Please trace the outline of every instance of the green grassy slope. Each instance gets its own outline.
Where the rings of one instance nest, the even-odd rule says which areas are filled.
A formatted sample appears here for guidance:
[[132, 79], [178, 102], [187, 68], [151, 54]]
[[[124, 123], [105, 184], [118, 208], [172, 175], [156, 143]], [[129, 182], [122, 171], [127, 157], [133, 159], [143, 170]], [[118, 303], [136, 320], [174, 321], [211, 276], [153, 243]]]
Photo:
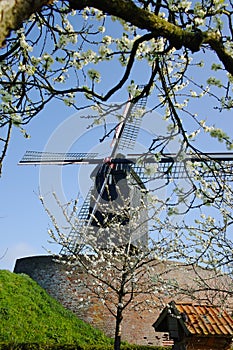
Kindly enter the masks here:
[[0, 342], [29, 343], [45, 343], [76, 344], [81, 346], [87, 344], [107, 344], [111, 341], [99, 331], [93, 328], [80, 320], [72, 313], [61, 306], [56, 300], [51, 297], [34, 281], [26, 275], [19, 275], [4, 270], [0, 270]]

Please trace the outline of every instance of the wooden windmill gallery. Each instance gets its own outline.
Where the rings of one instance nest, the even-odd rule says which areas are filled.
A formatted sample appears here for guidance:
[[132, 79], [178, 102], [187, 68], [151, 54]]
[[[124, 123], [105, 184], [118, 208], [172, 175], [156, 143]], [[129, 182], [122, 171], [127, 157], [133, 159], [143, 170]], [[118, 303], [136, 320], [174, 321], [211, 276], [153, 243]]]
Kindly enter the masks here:
[[[152, 177], [154, 181], [164, 179], [168, 184], [175, 179], [190, 177], [189, 163], [195, 164], [195, 170], [207, 178], [213, 177], [210, 164], [215, 164], [216, 171], [223, 170], [226, 181], [231, 181], [233, 165], [233, 153], [206, 153], [199, 155], [188, 154], [181, 160], [177, 154], [162, 152], [159, 157], [151, 151], [143, 154], [129, 154], [128, 151], [133, 149], [140, 129], [141, 118], [136, 111], [145, 109], [147, 97], [141, 93], [140, 99], [136, 100], [130, 98], [121, 120], [115, 127], [111, 154], [105, 159], [100, 159], [96, 153], [56, 153], [27, 151], [19, 165], [62, 165], [92, 164], [97, 165], [91, 174], [93, 185], [90, 189], [78, 214], [77, 225], [73, 226], [68, 235], [61, 242], [62, 248], [59, 257], [48, 255], [23, 258], [16, 261], [15, 273], [26, 273], [39, 283], [49, 293], [83, 320], [101, 329], [109, 336], [125, 340], [132, 343], [151, 345], [162, 345], [166, 339], [160, 332], [156, 333], [152, 326], [159, 313], [159, 299], [166, 303], [174, 299], [158, 288], [157, 293], [148, 301], [144, 292], [135, 292], [136, 281], [139, 276], [144, 287], [149, 291], [152, 286], [147, 278], [148, 270], [153, 270], [156, 276], [163, 276], [163, 281], [158, 279], [158, 284], [162, 284], [175, 279], [190, 286], [194, 284], [194, 272], [190, 266], [180, 268], [179, 264], [166, 261], [152, 261], [148, 251], [150, 231], [149, 226], [149, 214], [147, 209], [148, 183]], [[118, 280], [119, 275], [115, 275], [116, 271], [120, 272], [123, 293], [117, 301], [110, 290]], [[114, 323], [117, 318], [114, 314], [115, 305], [117, 312], [124, 311], [124, 322], [115, 327]], [[149, 175], [145, 170], [147, 164], [156, 164], [156, 172]], [[117, 253], [124, 257], [124, 270], [117, 262]], [[107, 279], [106, 285], [100, 284], [98, 289], [96, 281], [100, 281], [100, 275]], [[129, 268], [126, 274], [128, 261], [139, 269], [134, 271]], [[110, 259], [114, 259], [115, 272], [111, 270], [109, 263]], [[98, 275], [92, 270], [94, 263], [99, 269]], [[133, 298], [137, 301], [132, 308], [128, 306]], [[98, 254], [106, 259], [96, 263]], [[207, 272], [200, 269], [199, 273], [204, 277]], [[141, 256], [147, 263], [140, 265]], [[71, 261], [76, 255], [79, 263]], [[64, 263], [67, 258], [71, 262], [69, 266]], [[89, 255], [85, 254], [87, 250], [94, 253]], [[151, 302], [152, 307], [143, 307]], [[105, 295], [106, 299], [103, 304], [103, 299], [101, 295]], [[170, 292], [176, 293], [175, 287]], [[88, 276], [88, 270], [93, 271]]]

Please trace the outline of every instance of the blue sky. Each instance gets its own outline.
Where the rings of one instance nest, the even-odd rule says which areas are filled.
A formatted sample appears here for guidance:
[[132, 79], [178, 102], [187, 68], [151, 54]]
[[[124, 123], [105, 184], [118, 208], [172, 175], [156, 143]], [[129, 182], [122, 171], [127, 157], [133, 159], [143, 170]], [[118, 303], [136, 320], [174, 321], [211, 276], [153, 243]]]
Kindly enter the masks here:
[[16, 127], [12, 136], [12, 140], [9, 147], [6, 160], [3, 167], [3, 174], [0, 183], [1, 202], [0, 206], [1, 220], [0, 218], [1, 246], [1, 250], [0, 255], [5, 255], [0, 261], [0, 268], [12, 269], [16, 258], [24, 255], [43, 254], [46, 252], [41, 245], [46, 245], [47, 237], [46, 231], [48, 220], [38, 199], [39, 186], [38, 175], [39, 167], [32, 166], [28, 167], [18, 166], [17, 164], [27, 149], [38, 150], [43, 149], [50, 135], [56, 126], [71, 111], [60, 108], [55, 114], [56, 106], [51, 105], [43, 111], [38, 118], [35, 118], [27, 128], [31, 138], [26, 140]]

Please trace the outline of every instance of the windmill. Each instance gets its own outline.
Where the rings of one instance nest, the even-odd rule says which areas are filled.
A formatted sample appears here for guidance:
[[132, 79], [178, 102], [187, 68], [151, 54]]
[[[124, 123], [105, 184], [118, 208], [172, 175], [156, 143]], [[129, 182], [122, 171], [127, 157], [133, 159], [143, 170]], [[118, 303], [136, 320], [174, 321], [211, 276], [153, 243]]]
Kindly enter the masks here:
[[[148, 180], [148, 176], [145, 171], [145, 164], [156, 164], [156, 172], [152, 174], [153, 179], [177, 179], [190, 177], [190, 163], [195, 164], [196, 170], [202, 178], [208, 178], [222, 171], [227, 178], [231, 180], [233, 167], [233, 153], [203, 153], [199, 155], [188, 154], [180, 160], [180, 154], [161, 153], [160, 158], [150, 152], [143, 154], [125, 154], [125, 150], [133, 149], [140, 129], [141, 117], [137, 117], [137, 110], [145, 108], [147, 97], [143, 95], [135, 104], [131, 98], [127, 104], [120, 123], [116, 126], [112, 144], [112, 151], [109, 157], [104, 159], [98, 158], [98, 153], [59, 153], [27, 151], [19, 164], [24, 165], [42, 165], [95, 164], [96, 166], [91, 175], [95, 185], [90, 189], [78, 215], [78, 225], [71, 230], [65, 249], [65, 253], [77, 251], [83, 242], [80, 232], [84, 234], [90, 230], [95, 237], [95, 244], [105, 249], [107, 244], [120, 245], [147, 246], [148, 226], [146, 203], [147, 199], [147, 189], [144, 183], [145, 179]], [[137, 163], [140, 158], [140, 164]]]

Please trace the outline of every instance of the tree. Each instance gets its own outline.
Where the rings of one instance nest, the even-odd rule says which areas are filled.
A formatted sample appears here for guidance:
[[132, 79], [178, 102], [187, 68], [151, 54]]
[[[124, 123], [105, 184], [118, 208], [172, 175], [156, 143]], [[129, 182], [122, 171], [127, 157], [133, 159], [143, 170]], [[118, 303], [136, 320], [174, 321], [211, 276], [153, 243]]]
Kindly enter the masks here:
[[[198, 132], [202, 131], [226, 143], [227, 147], [231, 149], [231, 138], [219, 128], [207, 124], [205, 118], [197, 116], [192, 101], [204, 103], [205, 98], [211, 97], [213, 102], [210, 107], [216, 107], [218, 111], [228, 110], [232, 109], [232, 3], [226, 4], [222, 1], [205, 1], [192, 3], [187, 1], [107, 1], [82, 1], [37, 1], [34, 6], [21, 6], [21, 2], [9, 1], [1, 1], [1, 11], [5, 26], [2, 27], [1, 40], [4, 44], [1, 55], [1, 97], [2, 161], [7, 151], [12, 125], [20, 127], [25, 136], [28, 136], [23, 126], [42, 110], [48, 102], [55, 98], [77, 109], [82, 107], [76, 99], [78, 93], [84, 94], [89, 104], [100, 110], [102, 119], [114, 109], [114, 105], [105, 104], [113, 96], [117, 97], [117, 92], [126, 88], [133, 91], [135, 84], [145, 84], [144, 93], [151, 94], [151, 107], [159, 109], [171, 122], [170, 137], [179, 134], [182, 139], [181, 150], [199, 152], [198, 147], [194, 147], [193, 140]], [[119, 71], [120, 80], [107, 82], [101, 66], [103, 62], [108, 72], [113, 67]], [[203, 64], [209, 75], [207, 79], [197, 79], [198, 69], [203, 73]], [[139, 65], [143, 74], [134, 81], [133, 71]], [[154, 144], [151, 150], [162, 151], [169, 141], [168, 136], [158, 149]], [[195, 68], [195, 79], [191, 78]], [[188, 120], [188, 128], [183, 119]]]
[[[196, 227], [177, 224], [166, 215], [163, 220], [164, 205], [163, 201], [154, 199], [145, 205], [144, 203], [132, 209], [126, 201], [109, 222], [109, 213], [111, 204], [116, 210], [114, 201], [109, 203], [107, 207], [102, 203], [98, 205], [98, 210], [108, 217], [107, 225], [96, 228], [94, 224], [81, 223], [77, 214], [77, 201], [62, 205], [54, 193], [55, 199], [64, 216], [66, 224], [62, 227], [46, 205], [46, 200], [42, 196], [40, 199], [51, 220], [52, 225], [49, 231], [50, 239], [62, 247], [60, 255], [54, 256], [57, 262], [64, 265], [68, 274], [79, 288], [79, 294], [82, 300], [79, 306], [81, 318], [88, 314], [86, 310], [87, 304], [97, 305], [102, 304], [115, 319], [115, 335], [114, 350], [120, 350], [122, 327], [126, 313], [130, 310], [135, 310], [141, 314], [146, 310], [154, 311], [163, 308], [168, 301], [176, 299], [183, 299], [220, 305], [224, 308], [228, 306], [228, 302], [232, 297], [232, 276], [231, 259], [227, 253], [233, 247], [229, 240], [229, 245], [226, 251], [227, 242], [226, 237], [220, 234], [221, 228], [216, 225], [213, 233], [214, 221], [210, 217], [205, 220], [198, 220]], [[129, 220], [127, 224], [119, 222], [119, 214], [129, 212]], [[151, 216], [146, 218], [140, 215], [146, 209]]]

